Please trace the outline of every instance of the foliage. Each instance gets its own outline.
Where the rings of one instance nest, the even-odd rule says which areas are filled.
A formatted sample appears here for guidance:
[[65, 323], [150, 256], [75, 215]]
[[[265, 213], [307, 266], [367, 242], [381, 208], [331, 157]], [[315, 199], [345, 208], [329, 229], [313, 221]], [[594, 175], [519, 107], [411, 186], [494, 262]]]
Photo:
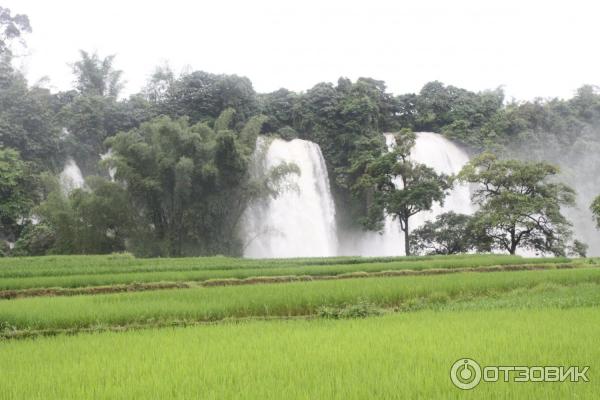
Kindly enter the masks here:
[[375, 316], [379, 316], [383, 314], [383, 310], [375, 305], [366, 301], [359, 300], [356, 304], [347, 304], [341, 307], [322, 306], [317, 309], [317, 315], [322, 318], [333, 319], [364, 318]]
[[457, 214], [451, 211], [437, 216], [434, 221], [426, 221], [424, 225], [416, 229], [412, 232], [410, 245], [412, 254], [452, 254], [467, 253], [471, 251], [490, 251], [490, 246], [489, 239], [481, 235], [477, 235], [471, 216], [463, 214]]
[[14, 249], [10, 252], [11, 256], [41, 256], [47, 254], [52, 251], [56, 241], [56, 232], [52, 227], [45, 223], [40, 223], [36, 224], [31, 224], [26, 227], [15, 244]]
[[153, 78], [156, 79], [155, 85], [160, 84], [167, 89], [152, 89], [159, 92], [155, 106], [157, 114], [167, 115], [172, 118], [176, 118], [184, 116], [188, 117], [191, 123], [204, 122], [212, 123], [225, 109], [231, 108], [236, 111], [234, 124], [233, 128], [238, 129], [251, 116], [257, 114], [258, 106], [255, 92], [249, 79], [235, 75], [216, 75], [201, 71], [197, 71], [180, 76], [176, 79], [167, 71], [161, 71]]
[[585, 258], [587, 255], [587, 250], [589, 246], [585, 243], [582, 242], [578, 240], [574, 240], [572, 244], [568, 248], [568, 252], [571, 256]]
[[403, 118], [410, 127], [420, 131], [440, 132], [455, 140], [472, 145], [482, 145], [495, 138], [497, 125], [494, 119], [502, 109], [504, 98], [503, 90], [499, 89], [477, 93], [472, 92], [452, 86], [446, 86], [437, 80], [424, 85], [418, 96], [403, 96], [399, 100], [403, 106]]
[[[384, 148], [382, 132], [395, 129], [397, 125], [393, 115], [397, 109], [395, 100], [386, 90], [384, 82], [368, 78], [360, 78], [354, 83], [345, 78], [340, 78], [336, 86], [328, 83], [320, 83], [297, 98], [287, 95], [287, 101], [291, 103], [293, 127], [301, 137], [318, 143], [326, 161], [334, 195], [340, 212], [337, 217], [341, 226], [351, 226], [366, 215], [366, 193], [352, 189], [359, 175], [353, 167], [355, 161], [378, 156]], [[290, 121], [290, 117], [278, 121], [281, 126]], [[271, 95], [279, 97], [282, 91]], [[276, 113], [273, 117], [277, 118], [282, 113]]]
[[64, 133], [64, 146], [67, 153], [71, 155], [80, 167], [85, 175], [97, 174], [105, 172], [98, 168], [99, 156], [108, 150], [104, 145], [104, 141], [118, 132], [132, 129], [151, 118], [153, 114], [150, 104], [143, 96], [135, 95], [125, 100], [118, 100], [117, 96], [123, 85], [120, 80], [121, 72], [113, 69], [114, 56], [109, 56], [102, 59], [95, 53], [91, 54], [80, 50], [81, 59], [73, 64], [77, 90], [66, 97], [57, 114], [57, 119], [63, 127]]
[[260, 130], [260, 116], [250, 120], [240, 133], [229, 129], [234, 113], [233, 109], [226, 109], [218, 119], [215, 130], [205, 123], [190, 125], [187, 119], [173, 120], [165, 116], [143, 124], [137, 129], [120, 133], [106, 142], [113, 149], [112, 166], [117, 168], [116, 179], [124, 182], [137, 213], [136, 230], [132, 239], [133, 250], [138, 254], [172, 256], [211, 254], [239, 254], [242, 245], [238, 237], [240, 220], [250, 200], [263, 196], [276, 196], [277, 184], [291, 168], [283, 165], [269, 172], [259, 182], [250, 178], [248, 167], [256, 136]]
[[50, 191], [47, 197], [35, 210], [41, 224], [32, 229], [29, 237], [23, 238], [23, 243], [18, 246], [20, 255], [35, 255], [47, 253], [70, 254], [91, 254], [108, 253], [124, 250], [126, 235], [131, 226], [133, 213], [129, 206], [127, 192], [119, 185], [103, 178], [91, 176], [86, 179], [86, 189], [76, 189], [67, 194], [56, 182], [49, 182]]
[[391, 150], [367, 164], [365, 174], [358, 180], [357, 187], [361, 189], [373, 189], [373, 197], [368, 216], [365, 222], [367, 227], [380, 229], [385, 213], [400, 221], [400, 229], [404, 232], [405, 246], [405, 254], [410, 256], [410, 238], [409, 221], [411, 217], [423, 211], [430, 210], [434, 202], [442, 204], [450, 185], [448, 178], [442, 174], [438, 174], [431, 168], [423, 164], [415, 163], [409, 159], [411, 149], [414, 145], [415, 134], [403, 132], [395, 136], [396, 144]]
[[31, 210], [35, 203], [36, 191], [36, 183], [31, 175], [30, 166], [21, 159], [18, 152], [12, 149], [8, 148], [6, 149], [0, 149], [0, 238], [6, 238], [13, 241], [18, 238], [23, 228], [29, 223], [29, 219], [31, 215]]
[[559, 173], [558, 167], [544, 162], [531, 163], [514, 160], [500, 160], [492, 153], [485, 153], [470, 161], [459, 174], [459, 179], [465, 182], [477, 184], [478, 186], [473, 195], [473, 201], [480, 207], [475, 216], [475, 229], [482, 229], [491, 240], [493, 248], [505, 250], [512, 254], [519, 248], [560, 255], [565, 253], [566, 244], [571, 235], [570, 224], [561, 213], [561, 206], [574, 205], [575, 192], [565, 184], [555, 182], [550, 179]]
[[597, 196], [591, 206], [591, 209], [594, 214], [598, 228], [600, 228], [600, 196]]
[[114, 97], [116, 98], [123, 87], [121, 79], [122, 71], [114, 69], [113, 64], [115, 56], [112, 55], [102, 58], [95, 52], [91, 54], [83, 50], [80, 50], [80, 59], [73, 64], [73, 72], [76, 78], [75, 85], [80, 94], [87, 95]]
[[31, 32], [31, 26], [27, 15], [19, 14], [12, 15], [11, 10], [4, 7], [0, 7], [0, 55], [3, 63], [13, 55], [10, 46], [11, 42], [15, 40], [22, 39], [22, 35], [25, 33]]
[[271, 131], [275, 131], [285, 127], [293, 127], [295, 123], [297, 110], [298, 101], [300, 96], [293, 92], [286, 89], [280, 89], [274, 92], [266, 94], [261, 94], [257, 95], [260, 110], [262, 114], [269, 116], [268, 124]]
[[[74, 90], [55, 93], [43, 87], [43, 81], [32, 86], [11, 64], [14, 48], [31, 29], [28, 18], [0, 6], [0, 149], [15, 149], [27, 167], [18, 189], [29, 200], [28, 209], [41, 200], [39, 189], [34, 183], [40, 173], [57, 174], [67, 158], [74, 158], [85, 176], [101, 175], [108, 177], [107, 164], [98, 162], [118, 132], [146, 131], [142, 124], [167, 116], [173, 121], [188, 118], [188, 126], [180, 129], [195, 131], [200, 149], [191, 156], [185, 154], [154, 157], [161, 176], [151, 178], [143, 173], [130, 178], [153, 184], [151, 191], [161, 192], [161, 201], [142, 209], [142, 216], [136, 215], [131, 243], [139, 254], [240, 254], [243, 245], [238, 236], [238, 220], [252, 198], [277, 194], [276, 182], [295, 169], [284, 165], [253, 181], [247, 171], [256, 139], [260, 134], [277, 135], [287, 141], [298, 137], [319, 143], [326, 162], [337, 211], [338, 229], [356, 228], [361, 222], [376, 230], [386, 208], [383, 196], [365, 182], [375, 164], [391, 166], [392, 156], [380, 158], [386, 150], [382, 132], [437, 131], [477, 152], [487, 148], [500, 155], [535, 160], [551, 159], [562, 167], [562, 180], [577, 183], [579, 195], [578, 209], [587, 209], [597, 194], [599, 159], [594, 156], [600, 149], [600, 91], [594, 85], [581, 86], [571, 99], [539, 99], [523, 102], [505, 102], [503, 89], [474, 92], [436, 81], [425, 84], [419, 92], [395, 96], [388, 92], [384, 82], [365, 77], [352, 81], [342, 77], [335, 83], [319, 83], [307, 91], [298, 93], [285, 89], [257, 95], [249, 78], [198, 71], [177, 75], [165, 64], [157, 67], [143, 91], [126, 99], [117, 98], [123, 86], [122, 72], [115, 68], [115, 57], [83, 51], [73, 64]], [[3, 235], [15, 240], [27, 231], [26, 243], [37, 237], [46, 244], [55, 228], [25, 228], [27, 223], [11, 224], [9, 234], [3, 226]], [[418, 201], [427, 209], [431, 193], [396, 189], [396, 202]], [[178, 149], [162, 149], [166, 142], [143, 139], [153, 157], [164, 151], [178, 153]], [[143, 168], [148, 160], [126, 160], [122, 154], [114, 160]], [[127, 187], [129, 199], [139, 208], [144, 195], [132, 196]], [[100, 220], [93, 218], [98, 233], [105, 229]], [[411, 172], [427, 176], [427, 169], [418, 167]], [[70, 244], [51, 251], [74, 251]], [[489, 226], [489, 222], [468, 227], [477, 230]], [[169, 204], [166, 193], [178, 193]], [[387, 205], [391, 207], [392, 195], [387, 195]], [[169, 225], [168, 233], [156, 233]], [[573, 244], [569, 250], [579, 254]]]
[[158, 104], [166, 99], [166, 96], [169, 89], [173, 84], [175, 80], [175, 76], [168, 64], [157, 66], [146, 86], [142, 91], [145, 98], [150, 102], [154, 104]]
[[62, 163], [61, 150], [59, 144], [60, 131], [55, 121], [54, 108], [56, 104], [55, 99], [48, 90], [37, 87], [28, 87], [25, 78], [19, 73], [10, 68], [0, 71], [0, 146], [12, 148], [19, 151], [23, 159], [34, 163], [33, 168], [39, 171], [48, 169], [52, 170]]

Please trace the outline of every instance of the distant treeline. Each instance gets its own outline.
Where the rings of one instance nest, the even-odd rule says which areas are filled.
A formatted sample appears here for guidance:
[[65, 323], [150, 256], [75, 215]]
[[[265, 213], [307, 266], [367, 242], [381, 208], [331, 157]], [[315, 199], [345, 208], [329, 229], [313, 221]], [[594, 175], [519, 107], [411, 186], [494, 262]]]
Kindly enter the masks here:
[[[12, 65], [11, 45], [30, 29], [28, 19], [0, 7], [0, 30], [11, 32], [0, 43], [0, 240], [0, 253], [24, 254], [67, 253], [104, 253], [131, 249], [143, 255], [241, 254], [244, 245], [238, 237], [240, 218], [250, 200], [277, 194], [278, 183], [285, 174], [294, 173], [294, 165], [284, 165], [259, 179], [248, 174], [257, 135], [276, 135], [285, 139], [300, 138], [318, 142], [326, 160], [342, 227], [354, 224], [365, 215], [369, 193], [354, 193], [357, 165], [384, 152], [383, 132], [412, 131], [436, 131], [466, 146], [474, 153], [489, 149], [504, 155], [534, 148], [527, 156], [540, 158], [549, 151], [556, 155], [556, 160], [579, 157], [577, 152], [600, 154], [600, 92], [593, 86], [581, 86], [570, 100], [542, 99], [527, 102], [507, 101], [501, 88], [477, 93], [436, 82], [427, 83], [418, 94], [393, 95], [386, 90], [385, 82], [365, 77], [354, 82], [341, 77], [336, 84], [320, 83], [300, 94], [283, 88], [271, 93], [256, 93], [249, 78], [198, 71], [177, 75], [166, 66], [158, 67], [141, 92], [121, 99], [122, 72], [116, 69], [114, 56], [103, 57], [83, 51], [73, 65], [74, 89], [55, 93], [39, 84], [31, 84]], [[87, 189], [64, 194], [55, 179], [69, 157], [74, 159], [88, 178]], [[597, 183], [599, 167], [577, 171]], [[109, 180], [108, 168], [116, 167], [116, 181]], [[111, 148], [113, 157], [100, 159]], [[11, 252], [7, 242], [17, 243]]]

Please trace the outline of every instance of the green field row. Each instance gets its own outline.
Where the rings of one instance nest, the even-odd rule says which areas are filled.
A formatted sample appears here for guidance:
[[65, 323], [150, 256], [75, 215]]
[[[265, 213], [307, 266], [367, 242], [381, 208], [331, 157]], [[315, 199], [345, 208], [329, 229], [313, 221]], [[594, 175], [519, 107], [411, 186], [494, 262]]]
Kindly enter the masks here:
[[[133, 399], [285, 399], [401, 399], [418, 398], [455, 399], [467, 397], [493, 399], [550, 399], [565, 398], [594, 399], [600, 391], [600, 369], [596, 367], [600, 356], [600, 308], [594, 308], [419, 312], [364, 319], [258, 322], [183, 328], [171, 328], [114, 333], [87, 334], [0, 342], [0, 399]], [[588, 374], [589, 382], [480, 383], [473, 391], [461, 391], [451, 383], [449, 373], [452, 363], [467, 356], [484, 365], [540, 365], [591, 366]]]
[[[479, 255], [464, 255], [462, 256], [414, 258], [392, 258], [388, 259], [348, 258], [341, 264], [341, 258], [327, 259], [257, 260], [229, 259], [230, 265], [222, 260], [219, 268], [214, 262], [219, 258], [212, 258], [149, 260], [147, 265], [120, 265], [121, 259], [114, 266], [103, 257], [96, 265], [86, 257], [80, 258], [85, 264], [79, 266], [69, 257], [58, 257], [56, 267], [48, 261], [48, 265], [42, 260], [39, 264], [23, 265], [19, 268], [8, 263], [0, 267], [0, 290], [15, 290], [33, 288], [48, 288], [52, 287], [71, 288], [135, 283], [166, 282], [202, 281], [213, 279], [223, 279], [234, 278], [241, 279], [260, 276], [327, 276], [358, 272], [376, 272], [409, 269], [414, 270], [460, 268], [471, 268], [500, 265], [543, 264], [556, 264], [572, 262], [565, 258], [522, 258], [517, 256]], [[67, 261], [68, 268], [58, 262], [63, 259]], [[138, 260], [131, 258], [131, 263]]]
[[[338, 257], [316, 258], [266, 259], [257, 259], [235, 258], [219, 256], [211, 257], [161, 258], [136, 258], [126, 252], [108, 255], [84, 255], [0, 258], [0, 278], [42, 276], [76, 275], [81, 274], [106, 274], [130, 272], [150, 272], [204, 270], [219, 270], [253, 268], [291, 267], [296, 266], [321, 265], [353, 264], [370, 262], [377, 263], [433, 260], [441, 258], [449, 258], [458, 259], [488, 256], [468, 255], [410, 257]], [[519, 257], [512, 256], [517, 261]]]
[[569, 270], [548, 270], [493, 273], [461, 273], [442, 275], [411, 276], [394, 278], [369, 278], [357, 280], [341, 280], [225, 287], [165, 290], [90, 296], [56, 297], [40, 297], [0, 301], [0, 322], [6, 330], [27, 330], [76, 329], [115, 326], [124, 326], [132, 324], [150, 325], [186, 321], [211, 321], [229, 318], [252, 317], [291, 316], [316, 314], [322, 306], [340, 306], [365, 302], [381, 307], [407, 307], [416, 306], [421, 302], [443, 302], [449, 299], [468, 299], [480, 296], [490, 296], [516, 289], [547, 285], [569, 286], [587, 283], [600, 284], [600, 269], [586, 268]]

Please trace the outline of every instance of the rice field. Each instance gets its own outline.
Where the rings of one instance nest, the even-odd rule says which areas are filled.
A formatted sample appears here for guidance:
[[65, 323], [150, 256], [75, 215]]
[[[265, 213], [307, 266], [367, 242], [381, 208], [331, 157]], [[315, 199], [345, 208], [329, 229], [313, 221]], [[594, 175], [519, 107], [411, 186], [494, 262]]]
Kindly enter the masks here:
[[[600, 390], [600, 375], [596, 366], [600, 357], [600, 312], [596, 306], [591, 308], [473, 311], [426, 311], [357, 320], [275, 321], [195, 327], [56, 337], [0, 343], [0, 399], [134, 399], [138, 398], [219, 399], [329, 399], [486, 398], [558, 399], [567, 398], [594, 399]], [[591, 365], [588, 382], [568, 383], [482, 383], [470, 393], [453, 387], [449, 377], [450, 366], [459, 358], [467, 356], [485, 365]]]
[[489, 255], [475, 255], [379, 258], [349, 257], [306, 259], [259, 260], [234, 259], [223, 257], [166, 259], [139, 259], [124, 255], [110, 256], [55, 256], [32, 258], [0, 258], [0, 290], [20, 290], [32, 288], [48, 288], [53, 287], [70, 288], [137, 283], [202, 281], [214, 279], [241, 279], [262, 276], [332, 276], [356, 272], [372, 272], [410, 270], [475, 268], [490, 266], [517, 265], [571, 264], [575, 262], [566, 258], [547, 259], [541, 258], [524, 258], [517, 256]]
[[23, 331], [55, 329], [75, 329], [136, 324], [161, 325], [180, 322], [205, 322], [232, 318], [255, 317], [289, 317], [315, 314], [322, 306], [340, 306], [365, 302], [381, 307], [409, 307], [419, 301], [426, 302], [491, 295], [519, 288], [530, 288], [542, 284], [552, 284], [564, 286], [585, 283], [600, 284], [600, 269], [577, 269], [573, 270], [554, 270], [436, 275], [306, 282], [241, 286], [166, 290], [86, 296], [56, 297], [39, 297], [0, 301], [0, 319], [8, 331]]
[[[18, 287], [30, 291], [33, 279], [64, 279], [57, 288], [68, 288], [69, 279], [81, 276], [125, 278], [117, 284], [138, 282], [132, 278], [143, 276], [155, 283], [165, 276], [174, 277], [201, 273], [203, 285], [101, 294], [92, 292], [69, 296], [40, 291], [29, 297], [0, 300], [0, 399], [161, 399], [170, 398], [235, 399], [350, 399], [463, 398], [596, 398], [600, 390], [600, 270], [598, 260], [534, 259], [500, 256], [423, 257], [367, 259], [359, 258], [267, 260], [243, 260], [222, 258], [140, 260], [121, 255], [82, 257], [50, 257], [0, 260], [0, 287]], [[589, 382], [483, 382], [469, 392], [454, 387], [448, 374], [453, 363], [464, 356], [486, 365], [542, 365], [589, 366]], [[215, 279], [253, 279], [244, 283], [209, 285]], [[95, 280], [80, 281], [74, 288], [97, 284]], [[259, 277], [270, 277], [280, 283], [267, 283]], [[298, 281], [288, 281], [289, 276], [310, 278]], [[380, 271], [413, 271], [386, 275]]]

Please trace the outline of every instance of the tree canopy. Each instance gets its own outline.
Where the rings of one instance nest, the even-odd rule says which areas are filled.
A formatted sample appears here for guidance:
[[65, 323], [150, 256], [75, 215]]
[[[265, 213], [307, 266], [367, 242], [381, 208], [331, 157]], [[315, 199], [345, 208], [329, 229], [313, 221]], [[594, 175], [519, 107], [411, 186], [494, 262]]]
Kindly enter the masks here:
[[600, 228], [600, 194], [598, 197], [597, 196], [591, 206], [591, 209], [596, 219], [596, 223], [598, 228]]
[[[486, 181], [496, 192], [477, 191], [480, 212], [466, 223], [463, 216], [446, 215], [415, 232], [428, 247], [417, 252], [465, 250], [463, 244], [451, 246], [451, 237], [464, 228], [480, 240], [485, 233], [495, 237], [493, 246], [510, 252], [520, 248], [559, 254], [566, 248], [584, 247], [567, 244], [570, 229], [560, 207], [573, 205], [574, 192], [558, 181], [571, 182], [578, 190], [577, 213], [566, 209], [570, 219], [591, 224], [600, 223], [598, 192], [600, 185], [600, 88], [588, 84], [578, 88], [571, 99], [537, 99], [530, 101], [507, 101], [502, 88], [475, 92], [437, 81], [427, 82], [418, 93], [391, 94], [383, 81], [367, 77], [318, 83], [302, 93], [282, 88], [270, 93], [257, 93], [248, 77], [199, 71], [174, 72], [165, 64], [158, 66], [141, 92], [123, 97], [124, 73], [118, 69], [118, 58], [82, 50], [72, 65], [73, 89], [57, 92], [44, 87], [43, 83], [31, 84], [12, 63], [31, 28], [28, 17], [0, 7], [0, 164], [1, 217], [0, 236], [3, 242], [16, 242], [14, 254], [42, 254], [46, 252], [108, 252], [126, 248], [141, 254], [239, 254], [244, 245], [238, 233], [240, 218], [249, 203], [262, 196], [277, 196], [278, 184], [287, 173], [299, 172], [286, 164], [257, 178], [248, 172], [257, 137], [301, 138], [318, 143], [323, 153], [334, 198], [338, 229], [379, 229], [386, 212], [398, 218], [406, 235], [410, 235], [409, 218], [443, 199], [450, 182], [427, 167], [410, 161], [411, 131], [435, 131], [464, 146], [473, 155], [480, 154], [461, 175], [468, 182]], [[40, 183], [61, 172], [69, 158], [75, 160], [87, 182], [86, 189], [66, 194]], [[107, 205], [125, 203], [135, 211], [132, 231], [111, 225]], [[392, 153], [387, 150], [383, 132], [402, 132]], [[61, 218], [85, 225], [66, 230]], [[109, 166], [117, 173], [115, 182], [109, 182]], [[101, 161], [112, 148], [112, 159]], [[510, 159], [532, 160], [529, 164]]]
[[29, 165], [22, 160], [18, 152], [12, 149], [0, 149], [0, 235], [13, 241], [18, 238], [21, 231], [27, 224], [31, 214], [31, 210], [35, 203], [36, 187], [33, 178], [29, 169]]
[[570, 206], [574, 204], [575, 196], [573, 189], [564, 184], [552, 180], [559, 172], [557, 167], [544, 162], [534, 163], [515, 160], [502, 160], [490, 153], [484, 153], [469, 162], [458, 175], [460, 180], [478, 185], [473, 194], [473, 201], [480, 207], [475, 215], [477, 228], [483, 230], [492, 241], [492, 247], [514, 254], [518, 248], [560, 255], [565, 254], [567, 242], [571, 235], [570, 224], [561, 212], [561, 206]]
[[451, 254], [467, 253], [473, 251], [481, 251], [486, 252], [490, 251], [490, 239], [485, 236], [485, 232], [477, 231], [474, 225], [474, 218], [468, 215], [460, 214], [451, 211], [439, 215], [432, 221], [426, 221], [425, 224], [413, 231], [410, 240], [411, 254], [440, 254], [444, 255]]
[[114, 69], [113, 64], [115, 56], [111, 55], [102, 58], [95, 52], [91, 54], [83, 50], [80, 50], [80, 59], [73, 64], [73, 72], [75, 76], [75, 85], [80, 94], [113, 97], [117, 97], [123, 87], [122, 76], [122, 71]]
[[32, 31], [28, 16], [23, 14], [17, 14], [13, 15], [10, 9], [4, 7], [0, 7], [0, 57], [2, 57], [4, 62], [12, 57], [12, 51], [10, 47], [11, 42], [21, 39], [23, 34]]
[[397, 135], [392, 150], [376, 158], [367, 164], [364, 175], [360, 177], [356, 187], [372, 191], [372, 200], [366, 222], [367, 227], [380, 227], [385, 213], [400, 221], [400, 227], [404, 234], [405, 244], [405, 254], [410, 256], [410, 218], [420, 212], [430, 210], [434, 202], [442, 204], [450, 185], [448, 177], [437, 173], [430, 167], [410, 160], [410, 153], [415, 141], [415, 134], [403, 132]]
[[257, 197], [277, 195], [277, 182], [288, 172], [293, 172], [293, 167], [282, 165], [269, 172], [262, 181], [254, 181], [247, 171], [257, 132], [260, 128], [260, 120], [251, 119], [241, 132], [229, 130], [234, 111], [226, 108], [215, 123], [214, 129], [206, 123], [190, 124], [187, 118], [174, 119], [162, 117], [143, 124], [139, 128], [118, 134], [107, 141], [113, 152], [108, 161], [116, 170], [116, 180], [124, 183], [136, 213], [136, 230], [132, 234], [133, 246], [142, 254], [175, 256], [213, 254], [239, 254], [243, 246], [238, 235], [240, 220], [249, 202]]

